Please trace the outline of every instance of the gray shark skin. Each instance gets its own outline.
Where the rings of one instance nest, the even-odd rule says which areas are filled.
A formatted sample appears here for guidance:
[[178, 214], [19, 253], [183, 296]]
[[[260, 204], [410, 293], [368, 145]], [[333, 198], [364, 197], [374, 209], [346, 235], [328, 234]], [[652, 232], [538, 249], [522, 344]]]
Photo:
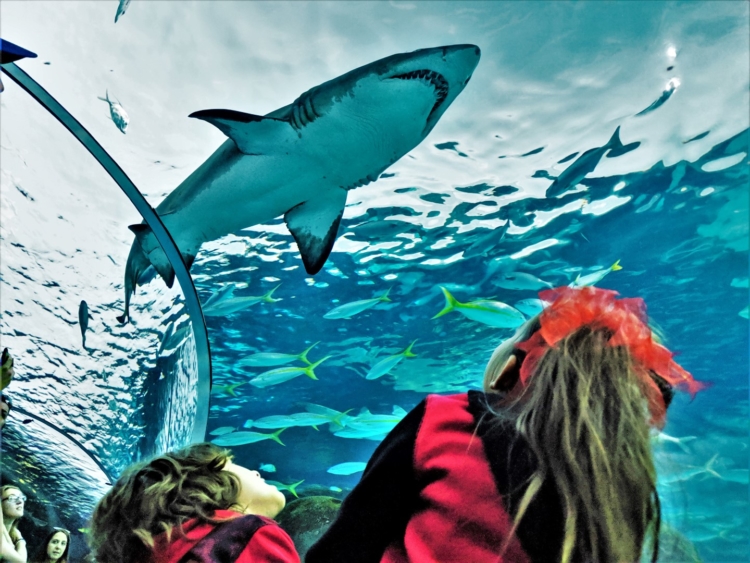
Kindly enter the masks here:
[[619, 137], [620, 126], [619, 125], [609, 140], [604, 146], [587, 150], [582, 154], [567, 168], [555, 179], [546, 192], [546, 197], [555, 197], [574, 187], [584, 179], [589, 173], [593, 172], [601, 159], [607, 152], [607, 158], [613, 158], [624, 154], [633, 150], [639, 146], [640, 142], [631, 143], [627, 145], [623, 145]]
[[[232, 110], [206, 110], [190, 114], [214, 125], [230, 137], [155, 209], [180, 250], [188, 269], [203, 243], [282, 216], [298, 245], [306, 271], [313, 275], [322, 268], [335, 241], [348, 190], [374, 182], [382, 172], [418, 145], [428, 134], [468, 82], [480, 59], [480, 49], [473, 45], [453, 45], [393, 55], [364, 66], [310, 89], [290, 104], [261, 117]], [[136, 237], [128, 258], [125, 276], [125, 311], [119, 322], [127, 322], [130, 297], [144, 271], [152, 264], [170, 288], [175, 275], [152, 231], [146, 224], [130, 226]]]

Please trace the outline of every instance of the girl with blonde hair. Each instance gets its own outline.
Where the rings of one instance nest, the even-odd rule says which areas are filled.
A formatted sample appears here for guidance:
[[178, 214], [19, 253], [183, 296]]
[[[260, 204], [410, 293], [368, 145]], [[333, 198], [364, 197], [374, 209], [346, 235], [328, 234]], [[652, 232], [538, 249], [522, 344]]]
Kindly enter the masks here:
[[657, 561], [660, 511], [649, 429], [662, 427], [675, 386], [694, 394], [703, 386], [671, 359], [673, 355], [652, 336], [642, 299], [616, 299], [616, 292], [590, 287], [578, 288], [563, 287], [539, 293], [548, 306], [496, 349], [485, 370], [483, 390], [448, 396], [431, 395], [411, 411], [378, 447], [357, 486], [345, 500], [336, 521], [306, 556], [307, 563], [538, 563], [632, 563], [641, 560], [642, 551], [651, 538], [650, 560]]
[[285, 506], [285, 497], [277, 488], [265, 483], [259, 473], [234, 464], [229, 452], [209, 443], [192, 445], [180, 451], [167, 453], [128, 468], [98, 504], [93, 513], [89, 541], [95, 560], [99, 563], [171, 563], [186, 562], [219, 563], [299, 563], [299, 557], [289, 536], [272, 520]]
[[24, 508], [26, 497], [17, 486], [9, 485], [5, 485], [0, 490], [2, 501], [2, 513], [3, 517], [2, 538], [0, 546], [0, 559], [5, 562], [12, 563], [27, 563], [27, 551], [26, 542], [18, 529], [18, 521], [24, 516]]

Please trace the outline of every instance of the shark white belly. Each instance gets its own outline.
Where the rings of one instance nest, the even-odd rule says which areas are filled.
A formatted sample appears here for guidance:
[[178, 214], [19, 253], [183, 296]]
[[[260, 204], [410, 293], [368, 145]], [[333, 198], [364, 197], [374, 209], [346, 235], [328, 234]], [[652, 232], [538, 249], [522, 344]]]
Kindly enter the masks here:
[[[293, 103], [262, 117], [229, 110], [206, 110], [190, 115], [210, 122], [229, 136], [228, 140], [156, 208], [189, 268], [203, 243], [283, 215], [297, 243], [307, 272], [314, 275], [322, 268], [335, 241], [348, 190], [373, 182], [384, 170], [419, 144], [430, 132], [444, 112], [468, 82], [481, 54], [474, 45], [456, 45], [394, 55], [355, 70], [307, 91]], [[170, 287], [175, 273], [147, 224], [130, 226], [137, 238], [131, 248], [125, 275], [125, 313], [119, 320], [127, 321], [130, 296], [143, 272], [152, 264]]]

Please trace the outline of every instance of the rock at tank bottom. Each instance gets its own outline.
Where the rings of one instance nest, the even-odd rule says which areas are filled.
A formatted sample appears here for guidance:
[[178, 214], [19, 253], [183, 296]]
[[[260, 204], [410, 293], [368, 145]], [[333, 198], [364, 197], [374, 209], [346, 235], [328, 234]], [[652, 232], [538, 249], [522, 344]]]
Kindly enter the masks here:
[[342, 502], [335, 498], [327, 496], [311, 496], [302, 498], [289, 502], [284, 509], [276, 518], [280, 526], [289, 534], [295, 545], [303, 563], [307, 552], [329, 527], [335, 518]]

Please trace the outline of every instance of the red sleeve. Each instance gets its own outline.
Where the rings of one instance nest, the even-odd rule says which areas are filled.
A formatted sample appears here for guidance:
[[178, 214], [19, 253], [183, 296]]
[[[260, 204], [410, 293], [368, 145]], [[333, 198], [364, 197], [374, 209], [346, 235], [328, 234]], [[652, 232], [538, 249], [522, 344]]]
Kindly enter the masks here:
[[300, 563], [300, 558], [292, 541], [288, 534], [275, 523], [270, 523], [258, 529], [245, 549], [235, 563]]

